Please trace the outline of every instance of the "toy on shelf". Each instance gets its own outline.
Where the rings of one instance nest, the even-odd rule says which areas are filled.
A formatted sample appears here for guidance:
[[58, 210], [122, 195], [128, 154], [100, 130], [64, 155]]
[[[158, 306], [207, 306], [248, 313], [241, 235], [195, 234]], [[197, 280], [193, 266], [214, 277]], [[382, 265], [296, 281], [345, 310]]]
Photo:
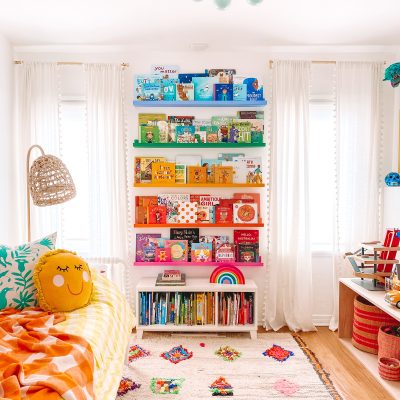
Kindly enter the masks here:
[[361, 278], [353, 281], [368, 290], [385, 290], [385, 278], [391, 277], [393, 265], [399, 263], [396, 257], [397, 253], [400, 249], [400, 229], [388, 229], [385, 238], [384, 243], [378, 242], [366, 242], [361, 244], [362, 247], [354, 253], [346, 253], [345, 256], [351, 264], [354, 271], [354, 276]]
[[387, 292], [385, 296], [385, 301], [394, 306], [400, 309], [400, 263], [393, 266], [392, 273], [390, 277], [386, 279], [385, 284], [386, 282], [386, 288]]
[[210, 283], [225, 284], [245, 284], [245, 279], [243, 273], [236, 267], [228, 264], [226, 265], [222, 265], [214, 269], [210, 277]]

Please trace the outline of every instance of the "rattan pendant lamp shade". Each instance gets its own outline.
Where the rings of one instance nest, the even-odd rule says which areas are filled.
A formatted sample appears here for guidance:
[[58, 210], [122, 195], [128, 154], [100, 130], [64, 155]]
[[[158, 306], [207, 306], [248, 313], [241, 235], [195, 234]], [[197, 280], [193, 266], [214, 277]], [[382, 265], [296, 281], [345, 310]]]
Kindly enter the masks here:
[[[30, 240], [31, 231], [30, 226], [30, 194], [32, 197], [33, 204], [37, 206], [49, 206], [63, 203], [75, 197], [76, 193], [76, 189], [70, 173], [64, 163], [58, 158], [52, 155], [45, 154], [43, 148], [37, 145], [32, 145], [28, 151], [27, 158], [27, 189], [28, 223], [28, 239]], [[42, 154], [35, 160], [29, 169], [30, 156], [31, 152], [34, 148], [38, 148]]]

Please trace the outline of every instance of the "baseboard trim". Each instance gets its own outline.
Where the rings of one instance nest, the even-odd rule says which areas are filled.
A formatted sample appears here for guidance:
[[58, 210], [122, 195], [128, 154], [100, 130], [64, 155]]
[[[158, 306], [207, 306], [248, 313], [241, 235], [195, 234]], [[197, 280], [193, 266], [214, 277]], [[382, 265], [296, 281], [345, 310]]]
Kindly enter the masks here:
[[312, 316], [312, 318], [313, 324], [316, 326], [329, 326], [332, 315], [320, 315], [316, 314]]

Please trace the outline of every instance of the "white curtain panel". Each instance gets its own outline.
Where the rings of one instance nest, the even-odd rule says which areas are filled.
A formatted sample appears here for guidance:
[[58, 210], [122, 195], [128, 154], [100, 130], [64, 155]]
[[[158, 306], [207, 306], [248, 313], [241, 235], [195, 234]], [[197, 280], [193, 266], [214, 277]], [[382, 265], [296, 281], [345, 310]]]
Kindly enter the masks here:
[[[34, 144], [40, 145], [45, 153], [54, 155], [59, 157], [59, 112], [58, 67], [56, 63], [49, 63], [25, 62], [15, 66], [15, 111], [14, 115], [15, 125], [13, 167], [17, 203], [13, 209], [7, 212], [15, 212], [15, 223], [18, 227], [19, 231], [17, 235], [18, 244], [27, 239], [26, 198], [26, 158], [29, 147]], [[32, 230], [31, 235], [32, 241], [55, 231], [59, 225], [61, 216], [61, 206], [41, 207], [34, 206], [31, 201], [31, 224]], [[31, 162], [42, 154], [36, 149], [31, 154]]]
[[271, 162], [270, 255], [265, 300], [265, 310], [266, 328], [276, 330], [286, 325], [293, 331], [308, 331], [315, 330], [312, 321], [312, 270], [310, 240], [309, 168], [308, 162], [309, 122], [309, 108], [310, 62], [300, 61], [275, 61], [273, 69], [273, 105], [272, 154]]
[[339, 278], [352, 276], [352, 271], [350, 266], [343, 256], [345, 252], [358, 250], [362, 241], [379, 240], [379, 197], [381, 186], [380, 155], [382, 143], [382, 137], [381, 120], [382, 116], [380, 104], [381, 98], [381, 88], [383, 73], [383, 64], [379, 62], [337, 62], [336, 101], [336, 197], [336, 210], [334, 242], [334, 311], [330, 326], [333, 330], [337, 328], [338, 304], [338, 282]]
[[107, 275], [123, 289], [126, 288], [124, 268], [128, 259], [128, 223], [127, 190], [127, 158], [124, 103], [124, 72], [120, 64], [85, 64], [86, 80], [89, 174], [90, 233], [89, 254], [100, 264], [106, 264], [110, 266]]

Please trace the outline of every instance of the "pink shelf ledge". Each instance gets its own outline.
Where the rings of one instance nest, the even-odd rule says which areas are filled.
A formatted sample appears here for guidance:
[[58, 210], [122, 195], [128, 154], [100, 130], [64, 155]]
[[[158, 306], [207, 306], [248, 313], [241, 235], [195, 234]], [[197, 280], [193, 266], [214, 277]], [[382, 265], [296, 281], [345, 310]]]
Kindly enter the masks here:
[[160, 266], [171, 267], [171, 266], [175, 267], [196, 266], [212, 266], [214, 267], [228, 264], [233, 266], [240, 267], [262, 267], [265, 265], [261, 262], [206, 262], [202, 263], [190, 262], [134, 262], [133, 265], [136, 266]]

